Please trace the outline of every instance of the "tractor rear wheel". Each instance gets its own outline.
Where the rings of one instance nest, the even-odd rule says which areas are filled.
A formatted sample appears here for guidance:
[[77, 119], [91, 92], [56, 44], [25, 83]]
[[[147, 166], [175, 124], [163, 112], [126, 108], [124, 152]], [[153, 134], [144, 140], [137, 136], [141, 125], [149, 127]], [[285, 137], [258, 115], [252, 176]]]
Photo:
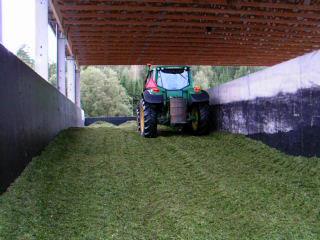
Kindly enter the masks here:
[[191, 123], [192, 130], [194, 134], [199, 135], [204, 135], [209, 133], [210, 128], [209, 109], [209, 105], [207, 104], [198, 104], [200, 105], [195, 105], [192, 107], [192, 111], [191, 116], [192, 114], [193, 119]]
[[136, 114], [137, 128], [138, 132], [140, 132], [140, 107], [141, 101], [140, 101], [137, 106], [136, 109]]
[[146, 137], [150, 138], [158, 136], [157, 135], [157, 113], [155, 107], [151, 104], [148, 103], [143, 100], [141, 100], [139, 106], [139, 122], [138, 124], [140, 132], [140, 135]]

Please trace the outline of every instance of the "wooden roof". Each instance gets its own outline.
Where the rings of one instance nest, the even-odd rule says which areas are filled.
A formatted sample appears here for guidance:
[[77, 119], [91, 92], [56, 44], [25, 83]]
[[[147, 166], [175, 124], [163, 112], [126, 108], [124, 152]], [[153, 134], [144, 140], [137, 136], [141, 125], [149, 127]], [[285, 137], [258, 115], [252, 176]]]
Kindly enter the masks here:
[[94, 65], [143, 64], [150, 63], [154, 64], [205, 65], [259, 65], [268, 66], [320, 48], [320, 2], [314, 0], [278, 1], [267, 1], [216, 0], [208, 1], [186, 0], [155, 0], [137, 1], [129, 0], [125, 1], [91, 0], [51, 0], [51, 6], [59, 24], [68, 39], [68, 46], [76, 58], [80, 65]]

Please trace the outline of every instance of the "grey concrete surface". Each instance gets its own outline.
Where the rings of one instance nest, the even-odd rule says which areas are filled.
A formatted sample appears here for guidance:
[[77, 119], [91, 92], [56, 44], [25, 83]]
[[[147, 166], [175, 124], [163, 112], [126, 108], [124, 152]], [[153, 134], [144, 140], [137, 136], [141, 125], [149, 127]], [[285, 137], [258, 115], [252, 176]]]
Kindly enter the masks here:
[[246, 76], [208, 90], [209, 91], [213, 125], [215, 129], [234, 133], [243, 134], [255, 139], [259, 140], [286, 153], [294, 155], [313, 156], [320, 156], [320, 51], [316, 51]]
[[71, 127], [79, 127], [83, 125], [81, 117], [81, 109], [79, 108], [57, 90], [11, 53], [0, 44], [0, 192], [4, 192], [11, 182], [19, 175], [34, 156], [38, 155], [49, 142], [62, 130]]
[[98, 117], [89, 117], [85, 118], [85, 126], [88, 126], [98, 121], [102, 121], [114, 124], [115, 125], [119, 125], [128, 121], [135, 121], [136, 119], [136, 117], [125, 116], [111, 117], [102, 116]]

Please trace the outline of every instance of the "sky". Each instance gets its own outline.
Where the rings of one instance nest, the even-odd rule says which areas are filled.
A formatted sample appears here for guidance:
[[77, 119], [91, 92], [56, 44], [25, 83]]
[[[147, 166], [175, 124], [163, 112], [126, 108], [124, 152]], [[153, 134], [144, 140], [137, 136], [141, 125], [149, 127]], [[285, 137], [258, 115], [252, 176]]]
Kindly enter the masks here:
[[[23, 45], [27, 45], [27, 48], [31, 57], [34, 59], [35, 53], [34, 48], [35, 50], [35, 0], [2, 0], [3, 26], [3, 42], [4, 46], [12, 52], [16, 53], [19, 48]], [[56, 45], [56, 40], [55, 35], [50, 27], [48, 25], [48, 37], [49, 45], [48, 49], [49, 55], [49, 62], [51, 63], [56, 62], [56, 56], [57, 52]]]

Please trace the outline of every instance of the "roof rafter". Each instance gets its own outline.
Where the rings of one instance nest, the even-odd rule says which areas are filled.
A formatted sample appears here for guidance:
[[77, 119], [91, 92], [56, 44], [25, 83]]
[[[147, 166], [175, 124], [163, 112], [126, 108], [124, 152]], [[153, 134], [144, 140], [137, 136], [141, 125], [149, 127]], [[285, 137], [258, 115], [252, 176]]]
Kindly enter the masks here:
[[157, 63], [187, 64], [236, 65], [270, 65], [302, 54], [320, 48], [320, 3], [314, 0], [290, 2], [275, 2], [271, 0], [260, 1], [256, 0], [203, 0], [148, 0], [144, 1], [124, 0], [109, 1], [105, 0], [84, 1], [80, 0], [51, 0], [56, 12], [55, 16], [65, 33], [80, 64], [88, 65], [93, 64], [144, 64], [150, 61]]

